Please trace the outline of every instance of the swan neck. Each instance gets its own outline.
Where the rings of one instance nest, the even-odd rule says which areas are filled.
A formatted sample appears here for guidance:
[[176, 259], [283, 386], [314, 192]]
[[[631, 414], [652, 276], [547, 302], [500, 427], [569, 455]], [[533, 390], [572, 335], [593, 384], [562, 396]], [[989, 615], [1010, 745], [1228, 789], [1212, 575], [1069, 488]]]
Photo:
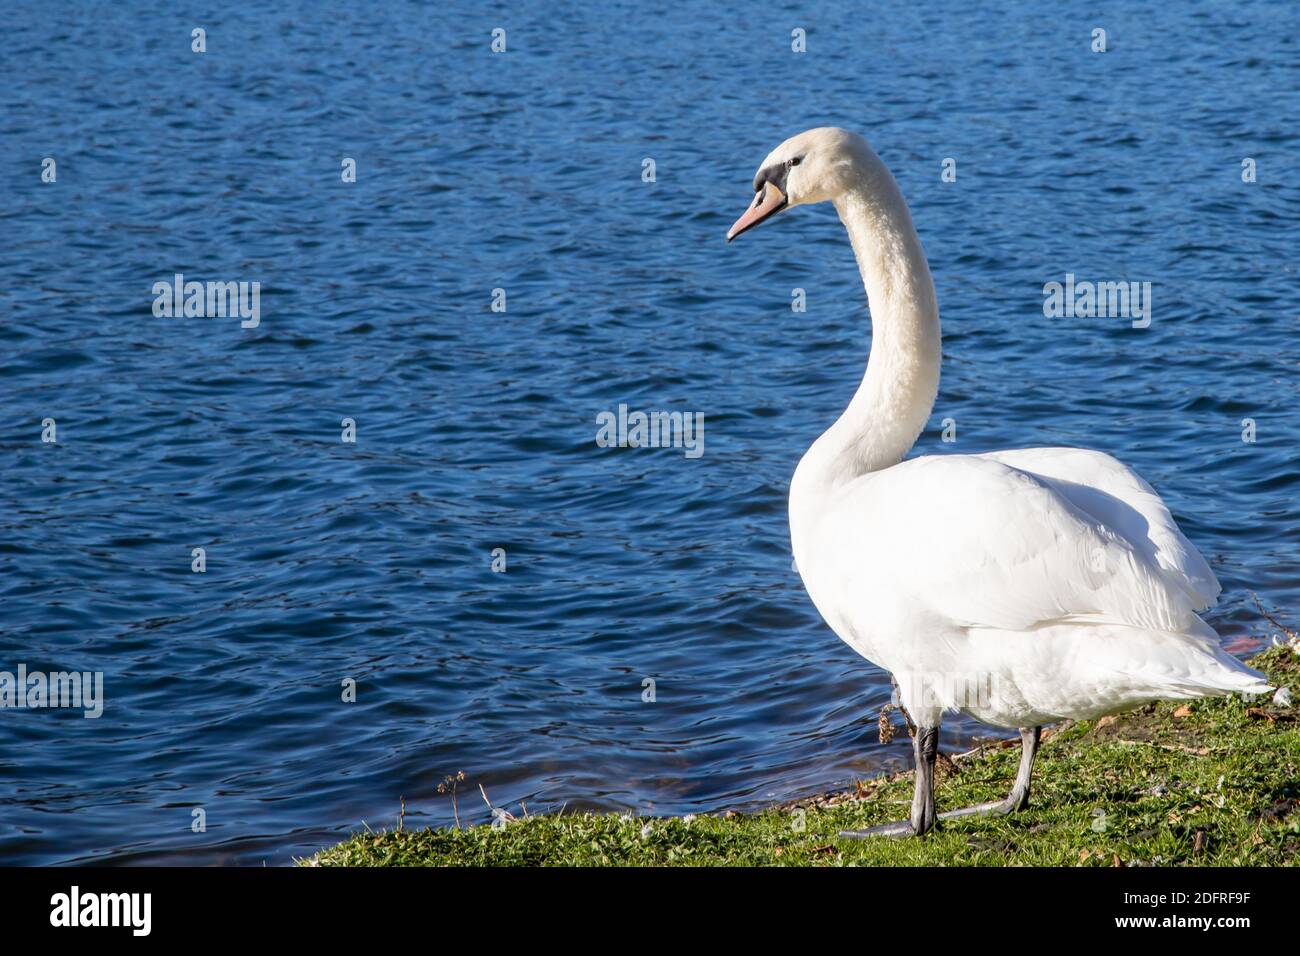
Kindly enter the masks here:
[[811, 448], [808, 456], [820, 494], [865, 474], [895, 465], [904, 458], [927, 423], [937, 394], [941, 357], [940, 327], [935, 293], [925, 254], [902, 195], [888, 170], [874, 157], [857, 185], [835, 198], [834, 205], [849, 235], [868, 300], [873, 338], [866, 372], [852, 400], [838, 420]]

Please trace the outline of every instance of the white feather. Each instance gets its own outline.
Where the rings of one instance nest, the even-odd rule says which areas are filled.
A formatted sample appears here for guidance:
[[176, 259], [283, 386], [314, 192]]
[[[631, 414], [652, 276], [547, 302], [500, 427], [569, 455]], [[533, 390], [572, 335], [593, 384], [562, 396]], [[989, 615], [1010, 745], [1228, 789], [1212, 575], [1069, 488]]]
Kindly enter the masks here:
[[937, 304], [924, 253], [894, 180], [863, 139], [841, 130], [821, 128], [792, 138], [765, 160], [763, 169], [789, 168], [784, 191], [791, 206], [830, 199], [848, 231], [870, 302], [873, 326], [872, 354], [862, 382], [848, 408], [800, 461], [790, 491], [791, 533], [797, 567], [815, 604], [832, 629], [858, 652], [895, 675], [905, 705], [919, 723], [936, 723], [944, 710], [960, 710], [995, 726], [1027, 727], [1069, 717], [1086, 719], [1160, 698], [1182, 699], [1271, 689], [1262, 676], [1223, 651], [1215, 633], [1196, 613], [1215, 603], [1221, 588], [1207, 564], [1178, 529], [1166, 506], [1147, 483], [1113, 457], [1088, 449], [1046, 448], [903, 459], [928, 419], [937, 392], [941, 351]]

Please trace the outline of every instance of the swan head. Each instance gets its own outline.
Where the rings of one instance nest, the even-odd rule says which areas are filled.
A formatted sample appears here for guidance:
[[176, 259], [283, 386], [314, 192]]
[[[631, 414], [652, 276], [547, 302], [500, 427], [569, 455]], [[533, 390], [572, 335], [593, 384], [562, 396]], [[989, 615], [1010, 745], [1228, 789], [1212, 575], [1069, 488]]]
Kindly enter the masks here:
[[874, 154], [864, 139], [856, 134], [836, 127], [822, 127], [806, 131], [786, 140], [765, 158], [753, 180], [755, 195], [753, 202], [727, 233], [728, 241], [783, 211], [795, 206], [833, 200], [858, 180], [874, 158]]

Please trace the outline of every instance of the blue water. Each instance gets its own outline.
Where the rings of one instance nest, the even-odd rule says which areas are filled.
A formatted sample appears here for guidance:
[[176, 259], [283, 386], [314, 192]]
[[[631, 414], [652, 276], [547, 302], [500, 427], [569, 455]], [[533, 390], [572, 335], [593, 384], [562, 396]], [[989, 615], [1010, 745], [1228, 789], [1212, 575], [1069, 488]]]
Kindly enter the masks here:
[[[0, 862], [287, 863], [368, 824], [392, 825], [404, 796], [408, 827], [453, 819], [439, 781], [461, 770], [461, 821], [489, 818], [477, 787], [514, 812], [600, 806], [658, 815], [763, 804], [907, 764], [906, 740], [879, 746], [874, 724], [888, 681], [821, 624], [790, 564], [785, 493], [797, 459], [852, 395], [870, 342], [862, 291], [846, 239], [830, 208], [799, 209], [726, 246], [760, 159], [790, 133], [831, 122], [864, 132], [899, 179], [930, 257], [946, 332], [942, 392], [917, 454], [1067, 442], [1114, 452], [1156, 485], [1226, 587], [1210, 620], [1242, 655], [1270, 635], [1246, 592], [1300, 621], [1296, 173], [1300, 98], [1300, 15], [1293, 4], [1153, 4], [1141, 12], [966, 1], [922, 13], [906, 4], [513, 4], [167, 5], [10, 3], [0, 43], [0, 310], [0, 669], [103, 671], [105, 712], [94, 721], [73, 710], [0, 710]], [[1153, 283], [1151, 327], [1112, 318], [1045, 319], [1041, 286], [1065, 276]], [[618, 407], [704, 413], [704, 453], [597, 447], [595, 417]], [[153, 316], [154, 282], [187, 279], [261, 282], [260, 321]], [[958, 747], [981, 728], [954, 720], [943, 744]], [[794, 27], [807, 29], [808, 53], [789, 51]], [[190, 52], [193, 27], [207, 29], [207, 53]], [[792, 288], [807, 290], [807, 313], [790, 311]], [[1095, 26], [1107, 29], [1107, 53], [1089, 50]], [[489, 50], [496, 26], [507, 29], [507, 53]], [[957, 182], [940, 181], [943, 158], [957, 159]], [[1242, 158], [1256, 159], [1258, 182], [1241, 181]], [[356, 420], [356, 444], [340, 441], [342, 418]], [[356, 159], [357, 182], [340, 181], [343, 157]], [[190, 571], [194, 547], [206, 548], [207, 572]], [[957, 421], [957, 442], [940, 441], [942, 419]], [[57, 444], [40, 440], [44, 418], [57, 421]], [[56, 159], [56, 183], [41, 182], [43, 158]]]

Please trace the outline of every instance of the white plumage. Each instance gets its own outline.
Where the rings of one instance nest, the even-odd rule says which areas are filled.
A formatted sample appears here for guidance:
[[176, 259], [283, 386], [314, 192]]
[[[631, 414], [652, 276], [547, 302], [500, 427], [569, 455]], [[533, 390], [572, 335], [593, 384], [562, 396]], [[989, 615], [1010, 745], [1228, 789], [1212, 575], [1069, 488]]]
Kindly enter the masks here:
[[1215, 632], [1197, 615], [1218, 597], [1220, 584], [1152, 488], [1131, 470], [1105, 453], [1071, 448], [1043, 448], [904, 459], [930, 415], [937, 392], [941, 352], [938, 310], [926, 259], [898, 185], [864, 140], [843, 130], [824, 128], [794, 136], [768, 156], [754, 180], [756, 200], [727, 235], [729, 239], [796, 205], [831, 200], [848, 232], [868, 296], [873, 326], [871, 355], [864, 378], [848, 407], [801, 459], [790, 488], [790, 529], [796, 564], [812, 600], [835, 633], [867, 659], [891, 672], [907, 709], [924, 733], [918, 736], [918, 781], [910, 830], [921, 834], [934, 824], [933, 802], [922, 774], [944, 711], [958, 710], [993, 725], [1021, 728], [1027, 751], [1013, 796], [996, 808], [1006, 812], [1026, 806], [1038, 725], [1066, 718], [1090, 718], [1150, 701], [1271, 690], [1262, 676], [1222, 650]]
[[796, 547], [796, 560], [809, 594], [835, 632], [864, 656], [893, 673], [905, 704], [917, 722], [935, 722], [943, 709], [957, 709], [994, 726], [1025, 727], [1071, 718], [1089, 718], [1158, 698], [1185, 698], [1268, 689], [1261, 677], [1221, 650], [1214, 632], [1195, 614], [1213, 602], [1220, 587], [1203, 559], [1182, 536], [1162, 502], [1138, 476], [1108, 455], [1079, 449], [1045, 448], [967, 456], [919, 457], [860, 477], [835, 490]]

